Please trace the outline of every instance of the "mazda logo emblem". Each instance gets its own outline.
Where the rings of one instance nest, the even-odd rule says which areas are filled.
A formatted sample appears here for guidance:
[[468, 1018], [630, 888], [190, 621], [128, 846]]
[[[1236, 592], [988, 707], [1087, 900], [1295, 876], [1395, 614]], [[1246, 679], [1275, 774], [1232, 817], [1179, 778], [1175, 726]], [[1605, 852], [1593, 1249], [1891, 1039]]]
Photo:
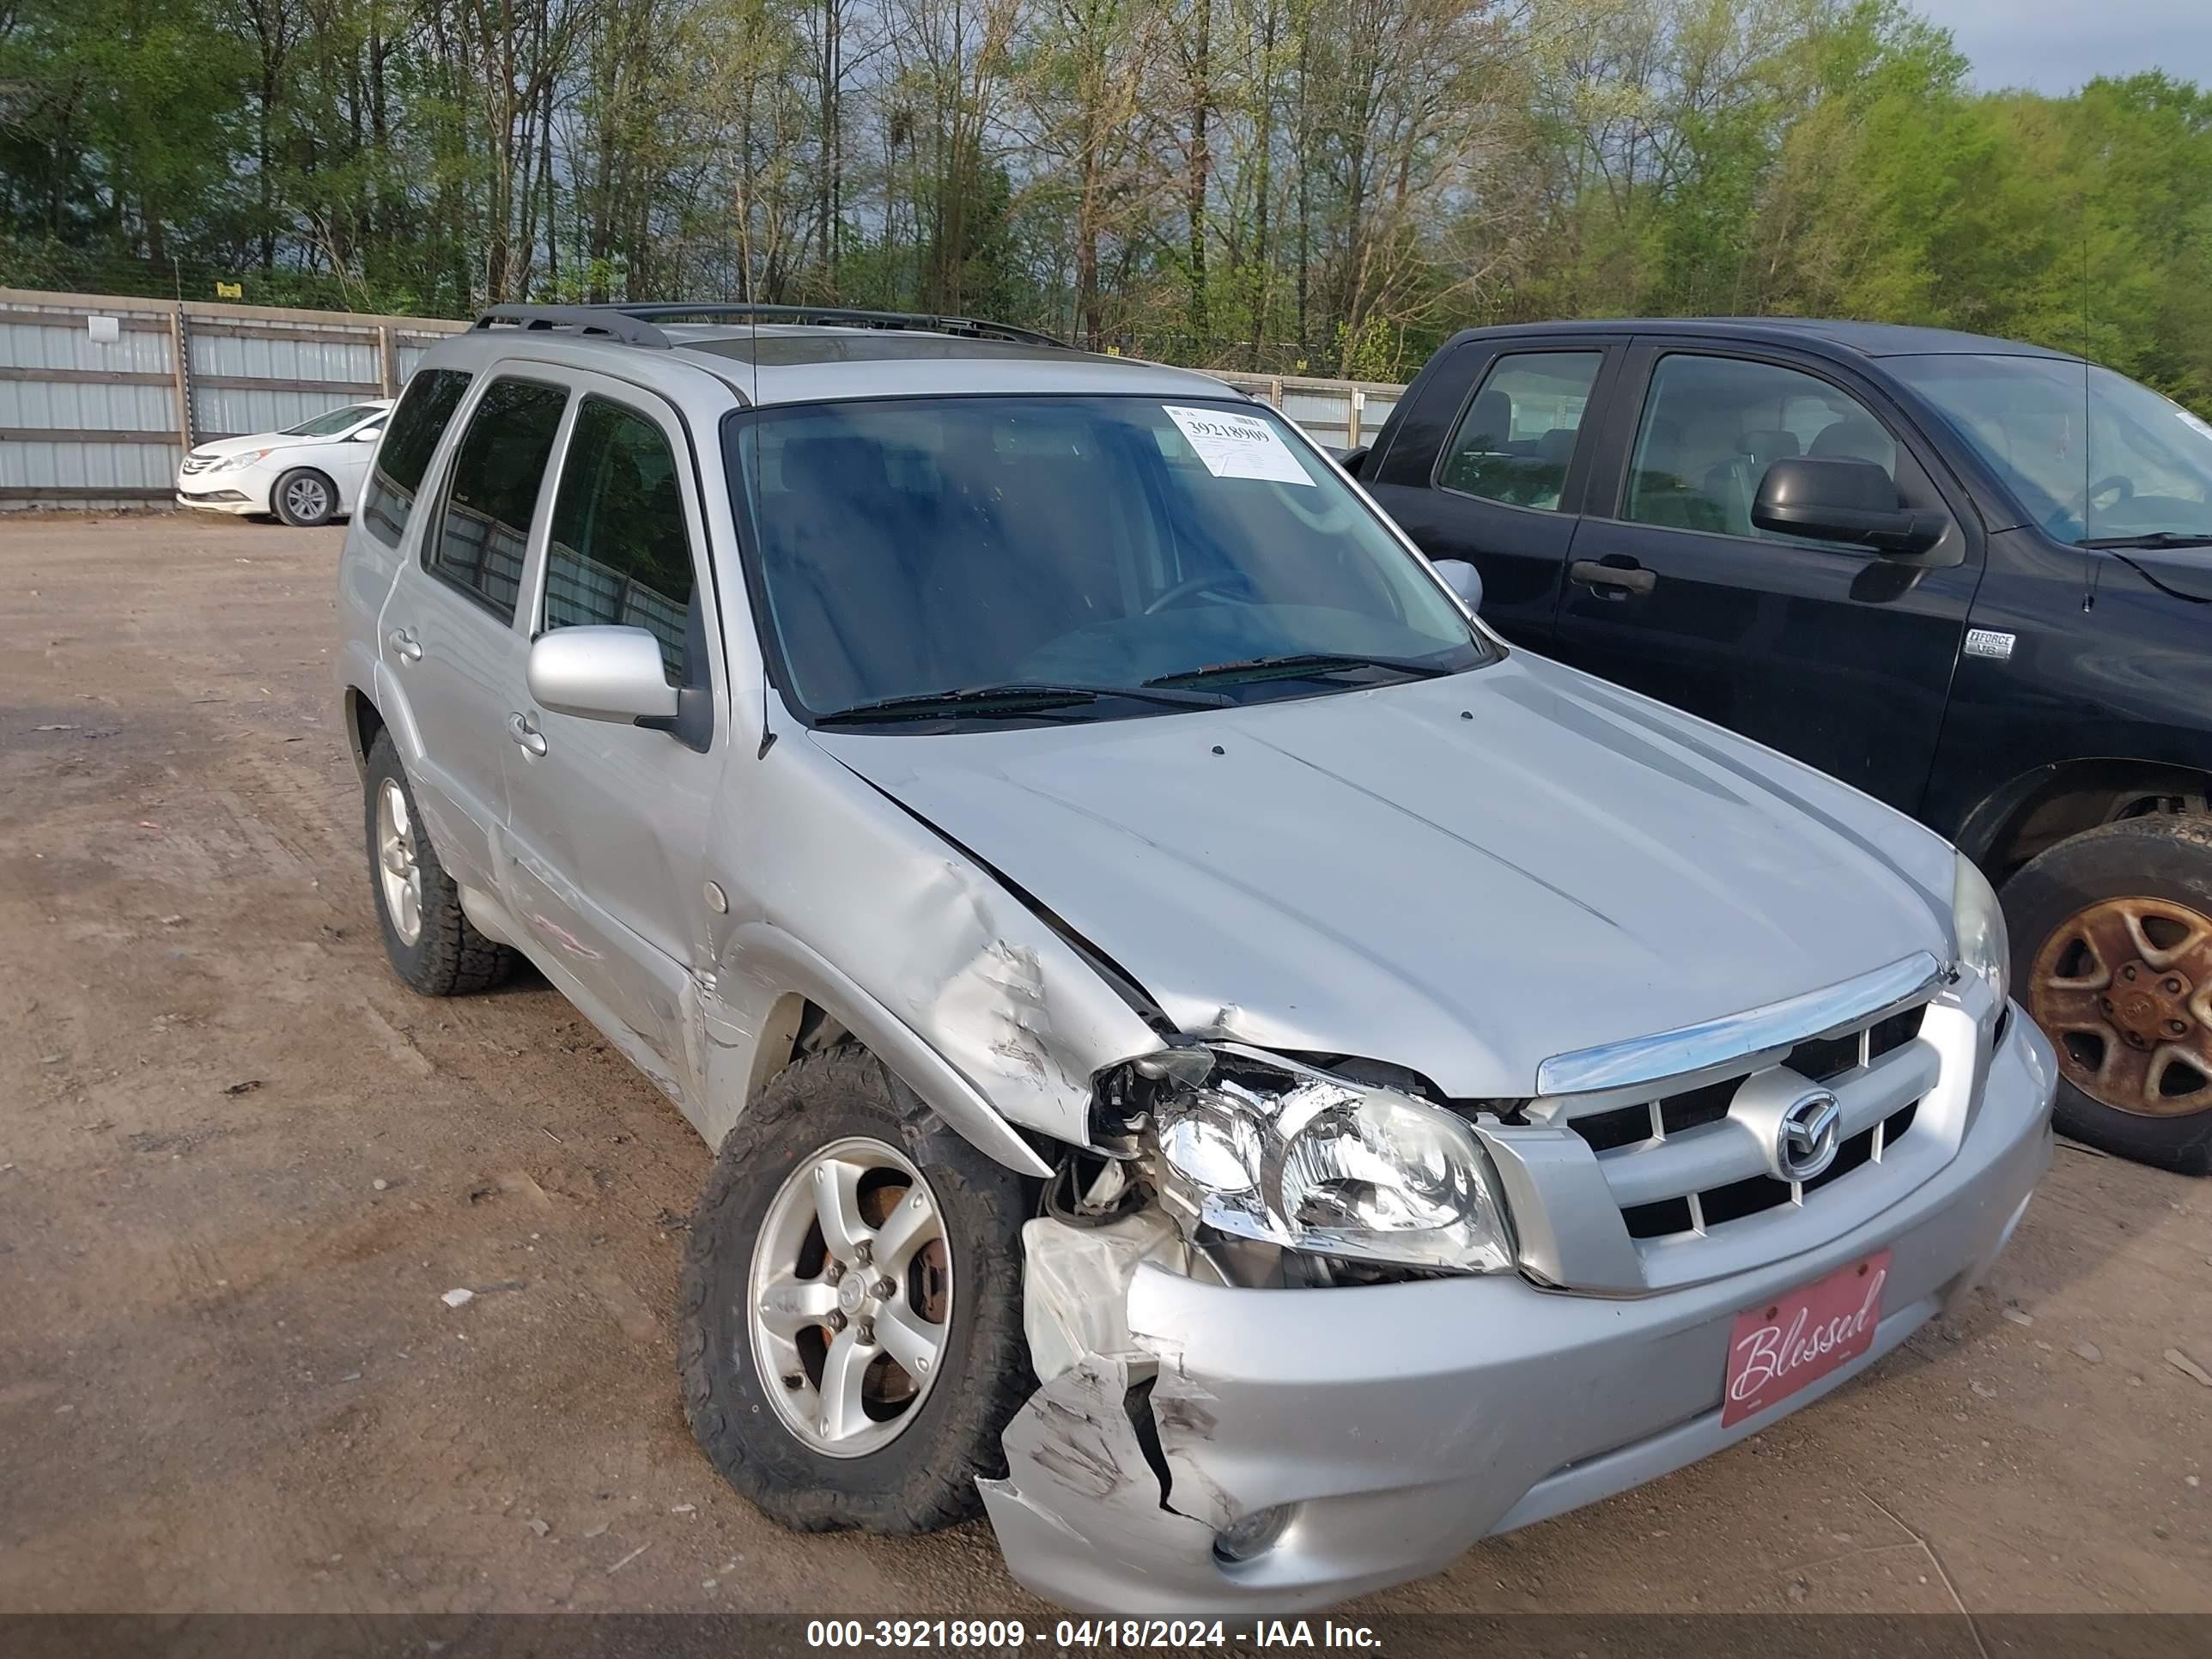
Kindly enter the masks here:
[[1826, 1090], [1815, 1090], [1796, 1100], [1782, 1115], [1778, 1140], [1778, 1166], [1785, 1179], [1800, 1182], [1813, 1179], [1828, 1168], [1838, 1152], [1841, 1115], [1838, 1097]]

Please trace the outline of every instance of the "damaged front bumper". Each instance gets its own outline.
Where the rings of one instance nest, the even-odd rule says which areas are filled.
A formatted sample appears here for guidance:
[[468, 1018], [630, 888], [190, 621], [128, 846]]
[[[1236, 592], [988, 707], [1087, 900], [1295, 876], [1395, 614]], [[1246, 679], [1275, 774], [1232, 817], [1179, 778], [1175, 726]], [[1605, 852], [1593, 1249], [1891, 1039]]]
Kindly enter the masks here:
[[[1478, 1540], [1623, 1491], [1705, 1456], [1826, 1395], [1880, 1359], [1973, 1284], [2007, 1241], [2051, 1155], [2051, 1054], [2031, 1022], [2019, 1017], [1991, 1060], [1981, 1108], [1952, 1163], [1890, 1210], [1823, 1246], [1753, 1272], [1637, 1299], [1552, 1292], [1505, 1274], [1341, 1288], [1249, 1290], [1203, 1283], [1158, 1265], [1146, 1238], [1085, 1241], [1060, 1287], [1094, 1292], [1036, 1348], [1042, 1386], [1005, 1435], [1009, 1477], [979, 1483], [1009, 1570], [1030, 1589], [1072, 1609], [1109, 1614], [1300, 1611], [1440, 1570]], [[1773, 1411], [1723, 1428], [1721, 1399], [1728, 1342], [1738, 1311], [1885, 1248], [1893, 1253], [1883, 1312], [1871, 1351], [1802, 1389]], [[1278, 1506], [1293, 1506], [1273, 1545], [1246, 1560], [1227, 1559], [1216, 1546], [1224, 1531]], [[1105, 1283], [1117, 1247], [1127, 1269], [1109, 1295]]]

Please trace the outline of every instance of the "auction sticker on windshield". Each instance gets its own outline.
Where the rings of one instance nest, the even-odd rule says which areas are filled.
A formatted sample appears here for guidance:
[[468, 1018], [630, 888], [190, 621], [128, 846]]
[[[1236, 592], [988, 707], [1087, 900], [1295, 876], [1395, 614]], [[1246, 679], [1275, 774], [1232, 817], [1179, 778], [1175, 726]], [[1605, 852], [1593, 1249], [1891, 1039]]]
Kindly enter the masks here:
[[1725, 1428], [1764, 1410], [1869, 1351], [1875, 1340], [1891, 1255], [1885, 1250], [1742, 1312], [1735, 1318], [1728, 1355], [1723, 1423]]
[[1311, 486], [1314, 483], [1273, 425], [1261, 418], [1212, 409], [1163, 405], [1212, 475], [1220, 478], [1243, 478]]

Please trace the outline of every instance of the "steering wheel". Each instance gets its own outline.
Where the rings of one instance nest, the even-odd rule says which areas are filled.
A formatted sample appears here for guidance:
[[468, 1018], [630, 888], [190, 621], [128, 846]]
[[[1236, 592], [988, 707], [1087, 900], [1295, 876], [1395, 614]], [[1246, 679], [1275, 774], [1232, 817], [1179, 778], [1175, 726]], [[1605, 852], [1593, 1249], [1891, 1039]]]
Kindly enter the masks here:
[[1172, 585], [1144, 607], [1142, 614], [1151, 616], [1184, 599], [1203, 592], [1241, 586], [1248, 592], [1252, 591], [1251, 579], [1246, 572], [1232, 571], [1202, 573]]
[[2118, 490], [2118, 497], [2112, 504], [2114, 507], [2131, 499], [2136, 492], [2133, 479], [2124, 475], [2114, 474], [2106, 477], [2086, 487], [2069, 507], [2063, 510], [2064, 516], [2082, 520], [2086, 525], [2091, 501], [2108, 491]]

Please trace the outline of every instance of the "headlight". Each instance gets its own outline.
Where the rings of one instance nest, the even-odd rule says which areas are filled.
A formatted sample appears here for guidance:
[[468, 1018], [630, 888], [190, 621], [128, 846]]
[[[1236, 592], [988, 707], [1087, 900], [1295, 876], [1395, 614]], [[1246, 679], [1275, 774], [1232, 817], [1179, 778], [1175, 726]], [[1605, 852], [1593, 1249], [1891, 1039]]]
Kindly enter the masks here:
[[1222, 1063], [1204, 1083], [1164, 1083], [1151, 1103], [1164, 1198], [1194, 1219], [1224, 1234], [1323, 1255], [1450, 1271], [1490, 1273], [1510, 1270], [1513, 1259], [1507, 1228], [1480, 1141], [1462, 1118], [1407, 1096], [1286, 1065], [1279, 1072], [1241, 1055], [1221, 1055]]
[[253, 451], [237, 453], [224, 458], [210, 471], [219, 471], [233, 470], [260, 461], [273, 451], [268, 447]]
[[2008, 994], [2009, 965], [2008, 938], [1998, 897], [1987, 879], [1971, 860], [1961, 853], [1955, 857], [1954, 908], [1954, 928], [1960, 965], [1981, 975], [1990, 987], [1998, 1008], [2002, 1009]]

